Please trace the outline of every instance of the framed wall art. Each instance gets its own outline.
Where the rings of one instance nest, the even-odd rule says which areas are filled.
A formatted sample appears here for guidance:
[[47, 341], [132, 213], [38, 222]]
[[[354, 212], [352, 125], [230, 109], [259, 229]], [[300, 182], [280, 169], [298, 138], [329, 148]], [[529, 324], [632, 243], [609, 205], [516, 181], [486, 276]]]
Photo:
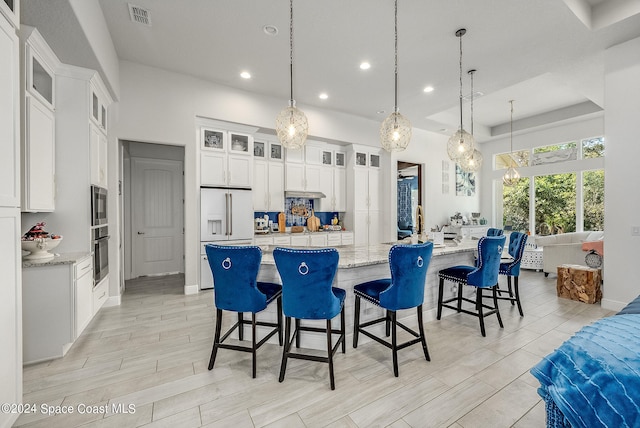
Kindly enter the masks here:
[[476, 178], [475, 173], [463, 171], [461, 167], [456, 163], [456, 196], [475, 196], [476, 182]]

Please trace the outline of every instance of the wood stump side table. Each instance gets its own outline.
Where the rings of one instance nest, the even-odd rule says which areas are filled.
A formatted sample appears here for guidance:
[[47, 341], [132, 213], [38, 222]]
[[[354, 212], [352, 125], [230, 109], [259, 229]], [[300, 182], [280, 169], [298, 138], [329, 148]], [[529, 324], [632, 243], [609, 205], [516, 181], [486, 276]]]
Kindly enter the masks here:
[[602, 279], [601, 270], [579, 265], [565, 265], [557, 266], [557, 296], [591, 304], [600, 302], [602, 296], [601, 285]]

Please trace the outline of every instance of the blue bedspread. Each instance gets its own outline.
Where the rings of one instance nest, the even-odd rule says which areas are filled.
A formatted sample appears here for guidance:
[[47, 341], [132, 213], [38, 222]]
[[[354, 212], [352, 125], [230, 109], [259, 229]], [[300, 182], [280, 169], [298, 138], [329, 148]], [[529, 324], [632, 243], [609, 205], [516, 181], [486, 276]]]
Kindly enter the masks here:
[[550, 396], [572, 427], [640, 427], [640, 315], [636, 314], [614, 316], [602, 319], [582, 329], [530, 370], [540, 382], [539, 394], [548, 401]]

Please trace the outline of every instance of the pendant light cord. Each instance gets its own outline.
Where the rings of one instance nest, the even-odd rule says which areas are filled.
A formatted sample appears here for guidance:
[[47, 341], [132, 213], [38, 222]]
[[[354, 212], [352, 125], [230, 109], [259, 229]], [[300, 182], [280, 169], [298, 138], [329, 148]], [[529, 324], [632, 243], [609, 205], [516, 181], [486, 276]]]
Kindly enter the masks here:
[[290, 96], [291, 106], [293, 107], [294, 98], [293, 97], [293, 0], [290, 0]]
[[513, 136], [513, 100], [510, 100], [509, 102], [511, 107], [510, 108], [510, 154], [514, 153], [513, 152], [512, 138]]
[[471, 77], [470, 82], [471, 89], [470, 100], [470, 105], [471, 125], [470, 130], [472, 136], [474, 133], [473, 113], [474, 101], [474, 77], [473, 77], [476, 70], [470, 70], [469, 73]]
[[463, 113], [462, 111], [463, 101], [462, 84], [463, 86], [462, 77], [462, 54], [463, 56], [462, 47], [462, 36], [466, 33], [466, 29], [460, 29], [456, 32], [456, 36], [459, 37], [459, 50], [460, 54], [459, 59], [459, 96], [460, 118], [460, 131], [464, 130], [463, 129]]
[[398, 2], [399, 1], [395, 0], [395, 4], [394, 11], [395, 15], [394, 28], [395, 39], [394, 40], [394, 50], [395, 54], [394, 58], [395, 64], [394, 70], [395, 76], [395, 85], [394, 112], [398, 113], [398, 26], [397, 22], [398, 12]]

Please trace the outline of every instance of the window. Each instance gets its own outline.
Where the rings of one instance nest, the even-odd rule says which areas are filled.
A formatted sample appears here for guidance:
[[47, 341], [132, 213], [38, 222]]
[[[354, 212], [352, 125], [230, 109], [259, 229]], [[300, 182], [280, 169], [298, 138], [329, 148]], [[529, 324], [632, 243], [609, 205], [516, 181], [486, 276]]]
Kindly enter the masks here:
[[531, 165], [539, 165], [553, 163], [563, 162], [577, 159], [577, 145], [575, 142], [563, 143], [565, 144], [547, 146], [535, 148], [533, 151], [533, 155], [531, 161]]
[[510, 226], [512, 230], [525, 232], [530, 230], [529, 223], [529, 178], [525, 177], [518, 181], [516, 185], [510, 187], [505, 185], [503, 188], [503, 224], [505, 227]]
[[582, 141], [582, 155], [583, 159], [595, 158], [604, 157], [604, 141], [603, 137], [596, 138], [586, 139]]
[[535, 195], [535, 216], [536, 234], [543, 235], [555, 234], [576, 231], [576, 173], [566, 173], [534, 177]]
[[[497, 212], [501, 214], [504, 228], [512, 226], [513, 230], [530, 231], [535, 234], [544, 235], [581, 230], [604, 230], [604, 172], [603, 165], [605, 142], [603, 137], [593, 137], [576, 141], [538, 147], [517, 152], [496, 154], [494, 158], [494, 171], [503, 170], [512, 165], [517, 168], [522, 178], [514, 187], [502, 186], [502, 199], [497, 201]], [[532, 193], [535, 200], [530, 200]], [[569, 165], [565, 164], [569, 161], [573, 162]]]
[[505, 170], [512, 166], [517, 167], [529, 166], [530, 151], [526, 150], [517, 151], [510, 153], [502, 153], [495, 156], [495, 170]]
[[587, 231], [594, 230], [604, 230], [604, 170], [596, 170], [592, 171], [583, 171], [583, 197], [584, 215], [583, 230]]

